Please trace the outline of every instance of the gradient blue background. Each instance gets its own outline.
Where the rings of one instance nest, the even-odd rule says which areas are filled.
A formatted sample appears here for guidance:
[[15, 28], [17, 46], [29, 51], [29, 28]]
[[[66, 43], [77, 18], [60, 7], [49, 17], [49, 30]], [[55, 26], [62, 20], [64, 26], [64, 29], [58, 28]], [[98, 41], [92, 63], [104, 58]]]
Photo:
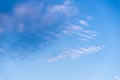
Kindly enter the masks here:
[[[120, 80], [120, 39], [119, 34], [120, 36], [120, 1], [118, 0], [34, 0], [36, 1], [28, 0], [0, 0], [0, 80]], [[47, 59], [50, 57], [55, 57], [62, 54], [64, 48], [70, 48], [74, 49], [77, 47], [89, 47], [91, 46], [102, 46], [102, 50], [96, 53], [92, 54], [86, 54], [78, 58], [72, 59], [68, 57], [64, 57], [52, 62]], [[97, 37], [89, 41], [78, 40], [83, 37], [79, 37], [72, 34], [68, 37], [63, 35], [61, 31], [67, 27], [65, 26], [70, 24], [78, 25], [85, 29], [94, 31], [98, 33]], [[47, 13], [48, 8], [55, 5], [63, 5], [71, 8], [68, 13], [56, 12], [55, 14], [51, 13]], [[17, 10], [22, 5], [27, 5], [27, 11], [20, 14], [16, 13], [14, 13], [14, 9], [18, 6]], [[19, 23], [23, 23], [25, 30], [21, 32], [17, 27]], [[86, 27], [86, 24], [79, 23], [78, 18], [85, 21], [90, 25]], [[49, 34], [52, 32], [64, 37], [60, 38], [55, 35]], [[43, 18], [44, 14], [48, 15], [47, 18]], [[88, 20], [85, 16], [91, 16]], [[63, 4], [67, 1], [71, 3]], [[76, 10], [74, 14], [74, 8], [77, 9]], [[40, 8], [38, 7], [40, 2]], [[34, 28], [31, 26], [37, 26]], [[29, 11], [31, 12], [29, 15]]]

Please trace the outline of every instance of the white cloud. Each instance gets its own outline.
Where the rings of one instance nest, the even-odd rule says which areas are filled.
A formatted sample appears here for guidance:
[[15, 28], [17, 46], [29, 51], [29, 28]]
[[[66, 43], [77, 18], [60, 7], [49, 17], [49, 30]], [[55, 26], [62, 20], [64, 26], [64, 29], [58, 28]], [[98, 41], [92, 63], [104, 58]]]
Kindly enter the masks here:
[[29, 16], [30, 18], [35, 17], [41, 16], [39, 15], [41, 11], [43, 5], [40, 3], [22, 3], [24, 4], [19, 4], [14, 7], [13, 12], [14, 16], [19, 17], [24, 17]]
[[96, 37], [98, 33], [98, 32], [87, 30], [86, 31], [83, 27], [75, 25], [68, 25], [68, 27], [67, 27], [64, 29], [63, 29], [61, 33], [62, 33], [61, 36], [62, 34], [68, 36], [74, 35], [80, 38], [82, 39], [80, 40], [88, 41]]
[[48, 6], [48, 8], [45, 15], [44, 16], [45, 20], [49, 21], [47, 22], [52, 22], [56, 20], [57, 19], [61, 18], [72, 17], [77, 14], [77, 10], [76, 7], [71, 6], [71, 1], [67, 1], [69, 0], [66, 1], [62, 4], [57, 4], [52, 6]]
[[94, 18], [90, 16], [86, 16], [87, 19], [89, 20], [93, 20]]
[[[13, 14], [10, 16], [6, 16], [8, 15], [1, 16], [3, 17], [2, 19], [0, 15], [0, 20], [2, 21], [2, 25], [0, 23], [0, 26], [3, 26], [5, 28], [0, 28], [0, 32], [2, 32], [3, 30], [10, 29], [8, 30], [16, 29], [21, 32], [25, 31], [28, 28], [33, 30], [33, 28], [37, 30], [38, 30], [38, 27], [42, 28], [42, 24], [43, 22], [43, 27], [49, 26], [48, 22], [56, 23], [53, 21], [58, 21], [60, 22], [60, 19], [58, 18], [70, 19], [74, 21], [74, 15], [78, 14], [77, 13], [77, 11], [76, 7], [72, 6], [70, 0], [66, 0], [63, 4], [57, 4], [50, 6], [46, 6], [47, 8], [48, 9], [44, 8], [44, 7], [42, 3], [29, 3], [19, 4], [15, 6], [13, 10]], [[49, 44], [49, 42], [48, 42], [51, 38], [55, 37], [59, 39], [64, 38], [67, 36], [69, 37], [74, 36], [78, 36], [76, 37], [82, 40], [87, 41], [92, 39], [97, 36], [97, 32], [84, 29], [85, 28], [79, 25], [73, 24], [68, 20], [69, 21], [64, 22], [61, 21], [63, 23], [60, 25], [64, 25], [64, 28], [60, 29], [61, 30], [58, 34], [58, 32], [50, 31], [49, 30], [47, 34], [49, 34], [53, 36], [51, 37], [47, 35], [44, 35], [42, 38], [40, 35], [41, 39], [43, 38], [47, 39], [49, 40], [43, 44]], [[99, 52], [101, 49], [101, 47], [97, 46], [92, 46], [94, 47], [80, 48], [82, 47], [78, 48], [70, 49], [70, 48], [64, 51], [57, 56], [56, 56], [47, 60], [50, 62], [53, 62], [67, 57], [70, 58], [74, 59], [78, 58], [82, 55], [86, 54], [90, 54], [95, 52]], [[86, 21], [82, 20], [80, 20], [80, 24], [84, 25], [85, 26], [89, 26], [89, 25]], [[26, 22], [24, 21], [30, 22], [30, 27], [26, 26]], [[20, 59], [19, 58], [19, 54], [18, 56], [16, 52], [16, 58]], [[42, 12], [43, 9], [45, 11], [43, 15]], [[86, 18], [91, 19], [91, 17], [89, 16]], [[66, 25], [66, 22], [68, 22], [68, 25]], [[42, 47], [43, 47], [43, 45], [39, 45]], [[3, 51], [1, 48], [0, 51]], [[47, 30], [43, 30], [47, 32]], [[58, 27], [53, 27], [56, 28]], [[28, 29], [27, 31], [29, 31]]]
[[98, 46], [93, 46], [85, 48], [83, 47], [71, 49], [66, 49], [63, 53], [58, 55], [58, 56], [51, 58], [47, 59], [48, 62], [55, 62], [59, 60], [63, 59], [67, 57], [73, 59], [79, 58], [82, 54], [83, 55], [90, 54], [98, 52], [102, 50], [102, 47]]
[[115, 76], [115, 80], [120, 80], [120, 76]]
[[16, 9], [14, 10], [16, 15], [21, 16], [25, 15], [28, 11], [28, 7], [25, 5], [20, 5], [14, 8]]
[[85, 26], [89, 26], [89, 24], [84, 20], [80, 20], [80, 24]]

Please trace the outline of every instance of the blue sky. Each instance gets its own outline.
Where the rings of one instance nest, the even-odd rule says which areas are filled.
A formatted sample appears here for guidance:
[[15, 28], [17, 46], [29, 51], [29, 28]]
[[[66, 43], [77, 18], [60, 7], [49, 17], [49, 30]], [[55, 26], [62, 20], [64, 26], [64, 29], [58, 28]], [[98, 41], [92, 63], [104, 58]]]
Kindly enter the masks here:
[[9, 0], [11, 1], [4, 0], [0, 0], [0, 80], [120, 80], [120, 58], [119, 60], [120, 54], [120, 40], [119, 36], [120, 32], [119, 30], [120, 12], [120, 0], [33, 0]]

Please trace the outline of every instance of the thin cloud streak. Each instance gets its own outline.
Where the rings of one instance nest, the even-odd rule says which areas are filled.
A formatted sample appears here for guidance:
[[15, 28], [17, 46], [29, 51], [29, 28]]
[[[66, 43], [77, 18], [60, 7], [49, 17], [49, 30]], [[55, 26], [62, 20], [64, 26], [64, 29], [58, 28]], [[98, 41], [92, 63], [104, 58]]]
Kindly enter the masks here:
[[80, 24], [85, 26], [89, 26], [89, 24], [84, 20], [80, 20]]
[[[50, 47], [47, 45], [51, 45], [51, 42], [58, 41], [58, 42], [62, 40], [64, 41], [66, 38], [67, 37], [71, 38], [74, 36], [76, 40], [79, 39], [81, 39], [78, 41], [90, 41], [94, 39], [97, 36], [98, 32], [85, 29], [84, 30], [84, 26], [90, 26], [86, 21], [82, 20], [76, 22], [82, 24], [80, 25], [73, 23], [71, 23], [70, 19], [74, 21], [72, 22], [76, 21], [76, 17], [78, 13], [77, 9], [75, 6], [71, 5], [73, 3], [69, 0], [66, 0], [61, 4], [47, 5], [47, 7], [44, 3], [38, 2], [39, 3], [30, 2], [21, 4], [18, 4], [14, 7], [11, 15], [0, 14], [0, 22], [1, 20], [0, 29], [0, 34], [10, 34], [6, 36], [11, 38], [9, 39], [11, 40], [5, 42], [3, 41], [5, 43], [9, 46], [6, 47], [5, 45], [4, 47], [7, 51], [6, 55], [10, 55], [14, 56], [18, 59], [19, 55], [20, 57], [24, 57], [26, 55], [28, 56], [33, 53], [36, 53], [35, 50], [40, 51], [39, 53], [41, 54], [43, 53], [40, 53], [42, 48], [48, 46], [46, 47]], [[100, 48], [96, 47], [96, 48], [91, 47], [89, 50], [87, 47], [87, 50], [83, 48], [79, 49], [71, 49], [68, 54], [67, 52], [69, 51], [64, 51], [65, 54], [61, 54], [54, 58], [53, 61], [56, 60], [61, 59], [65, 57], [69, 57], [76, 58], [80, 56], [83, 52], [83, 54], [97, 51]], [[19, 50], [20, 50], [19, 53], [15, 52], [11, 49], [14, 47]], [[17, 46], [15, 45], [11, 45], [14, 43], [18, 44]], [[64, 48], [69, 48], [69, 46], [65, 46]], [[21, 55], [20, 54], [20, 53], [24, 53], [23, 56]], [[21, 42], [18, 40], [22, 40], [22, 42]], [[10, 51], [12, 51], [14, 52], [10, 52]], [[29, 34], [26, 33], [31, 33]], [[27, 42], [30, 41], [29, 43]], [[90, 18], [89, 16], [88, 18]], [[57, 22], [57, 26], [56, 24]], [[42, 11], [43, 10], [45, 11]], [[73, 53], [70, 53], [71, 52]]]
[[91, 20], [95, 19], [94, 18], [90, 16], [86, 16], [86, 19]]
[[55, 57], [47, 59], [48, 62], [54, 62], [58, 61], [67, 57], [67, 58], [74, 59], [80, 58], [80, 56], [88, 54], [92, 54], [98, 52], [102, 50], [102, 47], [98, 46], [90, 46], [92, 47], [83, 48], [83, 47], [72, 49], [67, 49], [62, 53], [64, 54], [61, 54]]
[[80, 37], [81, 40], [85, 40], [88, 41], [96, 37], [98, 33], [98, 32], [87, 30], [86, 31], [83, 27], [75, 25], [68, 25], [68, 27], [67, 27], [64, 29], [63, 29], [61, 33], [64, 35], [68, 36], [75, 35], [79, 37]]

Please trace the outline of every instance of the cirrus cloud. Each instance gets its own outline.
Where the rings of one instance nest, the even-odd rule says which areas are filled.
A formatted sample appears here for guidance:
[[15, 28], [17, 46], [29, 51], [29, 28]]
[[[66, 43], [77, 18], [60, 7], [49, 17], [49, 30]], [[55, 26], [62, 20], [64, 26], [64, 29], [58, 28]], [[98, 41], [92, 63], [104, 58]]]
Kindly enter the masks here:
[[[61, 42], [61, 40], [66, 40], [66, 38], [76, 39], [76, 43], [90, 41], [92, 42], [93, 38], [94, 40], [98, 34], [98, 32], [83, 28], [85, 27], [83, 26], [91, 26], [85, 20], [81, 20], [77, 22], [75, 22], [79, 13], [77, 9], [77, 7], [72, 5], [72, 1], [68, 0], [65, 0], [63, 3], [50, 5], [45, 5], [47, 4], [40, 1], [37, 2], [37, 3], [33, 1], [29, 2], [21, 3], [16, 4], [10, 14], [8, 15], [1, 13], [0, 14], [0, 36], [2, 39], [0, 42], [1, 46], [0, 47], [1, 50], [0, 51], [6, 54], [7, 56], [11, 56], [16, 58], [17, 59], [24, 58], [30, 55], [35, 54], [45, 54], [41, 52], [44, 48], [48, 48], [49, 47], [57, 42]], [[63, 53], [58, 55], [53, 58], [48, 60], [49, 61], [54, 61], [65, 58], [65, 57], [80, 58], [78, 57], [82, 54], [85, 54], [97, 52], [102, 49], [100, 48], [102, 47], [92, 46], [88, 46], [88, 48], [81, 48], [83, 44], [78, 45], [74, 47], [80, 47], [80, 49], [76, 48], [70, 48], [68, 44], [67, 46], [66, 44], [64, 48], [71, 49], [70, 51], [68, 50], [63, 51]], [[64, 49], [60, 49], [58, 47], [59, 51], [62, 51]], [[70, 44], [71, 45], [73, 45], [72, 41]], [[86, 17], [89, 19], [92, 17]], [[80, 23], [82, 25], [80, 25], [76, 23]], [[63, 45], [65, 44], [61, 44], [60, 46]], [[67, 43], [67, 42], [68, 41], [64, 42]], [[52, 53], [53, 55], [55, 54], [53, 53]], [[74, 37], [76, 38], [71, 38]]]

